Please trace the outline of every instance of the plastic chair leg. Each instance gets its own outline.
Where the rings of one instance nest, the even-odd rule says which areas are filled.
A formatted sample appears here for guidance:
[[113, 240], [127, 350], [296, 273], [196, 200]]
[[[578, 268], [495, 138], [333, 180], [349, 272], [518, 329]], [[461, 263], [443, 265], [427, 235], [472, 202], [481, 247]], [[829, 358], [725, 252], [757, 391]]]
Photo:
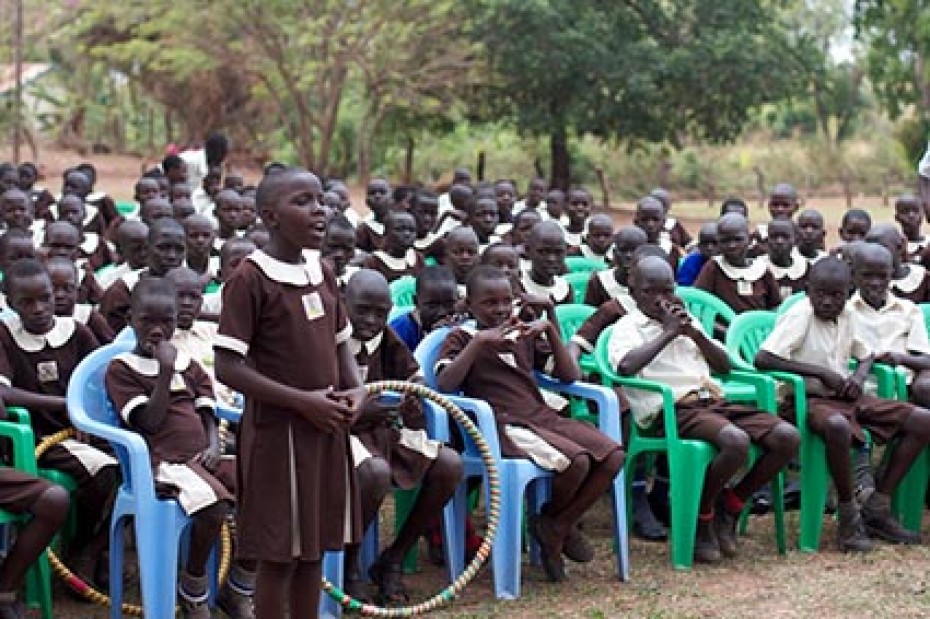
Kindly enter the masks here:
[[[159, 530], [159, 523], [143, 514], [137, 514], [134, 520], [139, 564], [143, 567], [140, 575], [143, 605], [145, 610], [144, 614], [147, 619], [173, 619], [175, 615], [179, 545], [180, 538], [167, 540], [151, 533]], [[120, 581], [119, 572], [113, 572], [111, 583]], [[115, 536], [111, 535], [111, 543]]]
[[625, 472], [622, 468], [613, 482], [611, 494], [611, 501], [613, 520], [613, 527], [618, 574], [621, 581], [629, 581], [629, 553], [627, 523], [626, 499], [625, 490], [626, 486], [625, 477]]
[[520, 594], [521, 552], [521, 538], [524, 490], [528, 481], [506, 464], [501, 472], [501, 505], [498, 535], [492, 550], [492, 565], [496, 598], [501, 599], [518, 599]]
[[825, 446], [820, 438], [808, 431], [802, 430], [801, 463], [801, 524], [799, 548], [804, 552], [818, 552], [822, 529], [829, 479], [829, 475], [826, 463]]
[[51, 570], [47, 552], [43, 552], [35, 563], [26, 574], [26, 592], [25, 599], [27, 607], [40, 608], [42, 619], [54, 619], [52, 596]]
[[672, 560], [674, 569], [690, 569], [693, 564], [693, 557], [699, 507], [706, 469], [713, 457], [713, 448], [706, 444], [685, 443], [669, 454], [672, 522], [671, 532]]
[[787, 544], [785, 522], [785, 508], [784, 499], [785, 475], [784, 471], [777, 475], [771, 483], [774, 514], [774, 518], [776, 541], [776, 546], [779, 554], [787, 554]]
[[898, 516], [903, 526], [910, 530], [919, 532], [921, 524], [930, 473], [930, 451], [925, 448], [915, 460], [907, 474], [903, 478], [894, 492], [893, 501], [893, 510]]
[[[118, 517], [114, 514], [109, 536], [109, 574], [114, 575], [122, 574], [123, 570], [124, 538], [122, 531], [127, 519], [126, 517]], [[109, 585], [109, 596], [111, 600], [110, 615], [111, 619], [118, 619], [122, 617], [123, 584], [121, 577], [111, 577]]]
[[[323, 560], [323, 574], [330, 583], [341, 589], [343, 585], [344, 563], [344, 553], [340, 551], [338, 552], [325, 552]], [[321, 595], [319, 607], [319, 617], [327, 619], [337, 618], [341, 616], [342, 607], [333, 599], [327, 594], [324, 591]]]

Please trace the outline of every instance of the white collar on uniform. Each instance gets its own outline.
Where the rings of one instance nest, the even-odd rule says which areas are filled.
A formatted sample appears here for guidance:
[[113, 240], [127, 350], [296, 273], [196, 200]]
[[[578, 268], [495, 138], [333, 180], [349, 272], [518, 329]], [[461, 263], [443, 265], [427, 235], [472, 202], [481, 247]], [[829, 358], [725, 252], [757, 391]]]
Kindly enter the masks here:
[[80, 246], [80, 250], [89, 255], [94, 253], [98, 248], [100, 240], [99, 236], [96, 233], [84, 232], [84, 241], [81, 242]]
[[305, 263], [288, 263], [275, 259], [260, 249], [250, 253], [246, 259], [251, 261], [270, 279], [277, 282], [296, 286], [319, 285], [323, 280], [323, 274], [318, 253], [310, 254], [304, 253]]
[[372, 355], [381, 345], [383, 338], [384, 332], [382, 331], [369, 340], [365, 341], [364, 342], [353, 337], [349, 339], [348, 344], [349, 350], [353, 357], [358, 355], [361, 351], [363, 347], [368, 355]]
[[677, 223], [677, 219], [671, 217], [667, 217], [665, 222], [664, 229], [666, 231], [672, 231], [675, 227]]
[[142, 275], [147, 272], [147, 268], [143, 268], [136, 270], [131, 270], [125, 273], [120, 277], [130, 292], [134, 289], [134, 287], [138, 282]]
[[338, 283], [343, 286], [347, 285], [349, 280], [352, 276], [362, 268], [354, 265], [346, 265], [344, 273], [341, 275], [336, 277]]
[[[127, 352], [117, 355], [115, 358], [123, 362], [133, 370], [139, 374], [150, 377], [156, 377], [159, 373], [159, 364], [157, 360], [152, 357], [143, 357], [133, 352]], [[191, 357], [183, 351], [178, 350], [174, 366], [174, 372], [179, 373], [186, 371], [191, 363]]]
[[787, 267], [782, 267], [772, 263], [770, 258], [766, 256], [758, 261], [762, 262], [766, 262], [769, 270], [777, 280], [786, 277], [793, 281], [803, 278], [806, 274], [810, 264], [806, 258], [795, 248], [791, 251], [791, 264]]
[[47, 346], [56, 349], [66, 344], [71, 338], [76, 328], [75, 320], [70, 317], [54, 317], [54, 325], [50, 331], [44, 334], [34, 334], [25, 330], [18, 314], [7, 315], [2, 319], [18, 347], [27, 352], [39, 352]]
[[756, 233], [759, 238], [763, 240], [767, 239], [768, 224], [764, 223], [760, 223], [756, 225]]
[[423, 251], [433, 244], [441, 236], [438, 234], [433, 232], [429, 232], [422, 238], [414, 240], [413, 247], [418, 250]]
[[907, 252], [910, 254], [916, 253], [922, 250], [926, 247], [928, 243], [928, 239], [924, 237], [917, 241], [907, 241]]
[[[498, 223], [495, 227], [492, 237], [496, 235], [499, 239], [510, 232], [513, 228], [513, 224], [509, 223]], [[495, 240], [491, 242], [496, 242]]]
[[810, 264], [813, 264], [829, 255], [825, 250], [819, 250], [813, 258], [806, 258]]
[[382, 236], [384, 233], [384, 224], [376, 220], [374, 214], [369, 214], [362, 222], [370, 228], [374, 232], [379, 236]]
[[762, 278], [767, 271], [767, 261], [761, 260], [751, 260], [747, 266], [743, 267], [737, 267], [727, 262], [724, 257], [719, 255], [712, 258], [729, 279], [753, 282]]
[[597, 272], [596, 274], [606, 292], [613, 298], [615, 298], [622, 295], [627, 296], [629, 295], [629, 288], [619, 283], [616, 279], [613, 269], [605, 269]]
[[891, 282], [892, 287], [897, 289], [905, 293], [910, 293], [915, 291], [922, 283], [926, 273], [925, 267], [915, 264], [909, 264], [909, 272], [904, 278], [898, 279], [893, 279]]
[[522, 283], [526, 292], [540, 296], [544, 296], [559, 301], [565, 299], [569, 291], [569, 284], [562, 276], [554, 276], [554, 282], [552, 286], [546, 286], [539, 284], [532, 280], [531, 274], [527, 271], [522, 276]]
[[389, 268], [395, 271], [399, 271], [415, 267], [417, 263], [417, 253], [415, 249], [409, 248], [403, 257], [397, 258], [382, 250], [377, 250], [372, 253]]
[[582, 256], [586, 258], [593, 259], [604, 259], [606, 254], [602, 255], [597, 254], [587, 243], [582, 243], [579, 247]]
[[658, 243], [658, 246], [670, 256], [674, 246], [670, 238], [671, 237], [666, 234], [660, 236]]
[[76, 304], [73, 309], [72, 316], [78, 323], [86, 325], [88, 322], [94, 307], [88, 304]]
[[564, 236], [566, 244], [573, 247], [579, 247], [583, 242], [583, 232], [576, 232], [578, 233], [571, 232], [566, 228], [564, 231]]

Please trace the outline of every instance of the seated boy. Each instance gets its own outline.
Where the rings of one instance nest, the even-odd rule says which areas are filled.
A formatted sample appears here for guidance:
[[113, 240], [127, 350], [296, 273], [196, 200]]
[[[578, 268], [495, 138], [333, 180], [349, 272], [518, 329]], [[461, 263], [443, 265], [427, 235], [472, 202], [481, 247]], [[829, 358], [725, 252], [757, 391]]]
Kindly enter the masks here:
[[835, 254], [842, 250], [843, 244], [848, 244], [858, 240], [864, 240], [872, 226], [872, 222], [871, 217], [868, 212], [861, 209], [850, 209], [844, 213], [839, 230], [839, 235], [843, 243], [832, 251], [831, 253]]
[[413, 245], [416, 238], [416, 223], [414, 217], [408, 212], [395, 211], [384, 217], [384, 234], [382, 238], [382, 249], [375, 249], [363, 261], [362, 266], [382, 273], [389, 282], [405, 276], [416, 276], [422, 269], [424, 265], [422, 256], [414, 249]]
[[[783, 219], [790, 221], [798, 209], [800, 204], [796, 189], [788, 183], [778, 183], [772, 190], [769, 197], [768, 208], [772, 221]], [[768, 224], [758, 224], [751, 237], [750, 256], [754, 257], [764, 255], [768, 252], [767, 244], [768, 238]]]
[[479, 244], [479, 254], [483, 252], [486, 247], [492, 243], [499, 242], [500, 238], [497, 234], [496, 231], [500, 223], [500, 217], [497, 202], [491, 197], [478, 197], [473, 205], [469, 219], [469, 224], [475, 232], [478, 238]]
[[592, 207], [592, 200], [589, 192], [583, 188], [575, 188], [568, 191], [566, 210], [568, 222], [564, 229], [564, 235], [567, 246], [573, 248], [579, 248], [583, 243]]
[[537, 297], [546, 298], [556, 305], [573, 302], [574, 295], [571, 285], [560, 274], [564, 272], [566, 247], [563, 230], [554, 220], [539, 222], [533, 228], [527, 241], [527, 252], [530, 263], [530, 270], [524, 271], [521, 281], [523, 291]]
[[718, 234], [721, 253], [705, 265], [694, 283], [695, 287], [706, 291], [718, 297], [737, 313], [749, 310], [773, 309], [779, 305], [781, 301], [779, 288], [764, 259], [753, 259], [749, 257], [749, 236], [748, 223], [744, 217], [736, 214], [727, 214], [718, 220]]
[[719, 254], [719, 248], [717, 222], [705, 222], [699, 229], [697, 248], [686, 256], [679, 267], [677, 275], [677, 284], [691, 287], [705, 264], [712, 258]]
[[[208, 606], [208, 578], [206, 568], [211, 549], [234, 500], [235, 486], [235, 462], [221, 456], [214, 410], [213, 386], [209, 376], [197, 361], [174, 347], [171, 340], [177, 322], [178, 310], [174, 286], [168, 279], [151, 277], [140, 281], [132, 293], [132, 325], [138, 343], [132, 352], [117, 355], [106, 370], [105, 382], [107, 393], [124, 423], [144, 437], [149, 448], [157, 494], [176, 499], [184, 511], [193, 521], [185, 568], [179, 577], [178, 594], [183, 617], [191, 619], [209, 619], [212, 615]], [[236, 561], [216, 602], [230, 618], [252, 618], [251, 597], [255, 579], [254, 571]]]
[[392, 203], [391, 185], [385, 179], [373, 179], [368, 184], [366, 191], [366, 204], [371, 212], [356, 228], [357, 242], [358, 249], [370, 253], [377, 249], [382, 249], [384, 242], [384, 227], [385, 219], [390, 211]]
[[901, 298], [909, 300], [915, 303], [922, 303], [930, 301], [930, 274], [924, 266], [905, 261], [906, 255], [906, 247], [904, 238], [893, 224], [877, 224], [869, 230], [865, 238], [866, 242], [881, 244], [892, 254], [893, 266], [891, 285], [891, 292]]
[[569, 247], [568, 255], [577, 256], [593, 259], [599, 259], [609, 263], [610, 249], [614, 234], [613, 222], [609, 215], [602, 213], [598, 213], [590, 217], [587, 221], [585, 234], [580, 245], [575, 247]]
[[777, 283], [782, 301], [795, 293], [804, 290], [806, 286], [806, 277], [811, 263], [795, 248], [796, 226], [791, 220], [780, 219], [771, 221], [768, 227], [768, 255], [757, 259], [767, 263], [768, 268]]
[[543, 318], [526, 324], [511, 316], [514, 297], [510, 282], [497, 268], [481, 265], [469, 276], [466, 303], [478, 327], [462, 326], [451, 332], [444, 340], [436, 366], [438, 386], [445, 393], [463, 391], [465, 395], [487, 401], [494, 410], [503, 456], [529, 458], [538, 465], [555, 473], [550, 500], [530, 523], [530, 530], [541, 546], [543, 566], [548, 579], [557, 582], [566, 579], [562, 554], [575, 561], [593, 560], [593, 549], [577, 527], [579, 519], [610, 487], [624, 460], [623, 448], [589, 424], [561, 416], [547, 406], [533, 376], [533, 369], [544, 370], [560, 380], [570, 382], [580, 379], [580, 370], [561, 341], [558, 326]]
[[[904, 402], [885, 400], [863, 394], [863, 386], [873, 361], [873, 354], [860, 334], [856, 332], [852, 313], [847, 304], [851, 278], [849, 265], [834, 257], [826, 257], [812, 266], [808, 279], [808, 296], [783, 314], [757, 354], [755, 362], [760, 369], [794, 373], [804, 377], [807, 397], [807, 427], [825, 442], [827, 463], [838, 497], [837, 545], [840, 550], [866, 552], [873, 548], [872, 535], [896, 543], [918, 543], [919, 534], [904, 529], [892, 515], [890, 498], [895, 488], [930, 441], [930, 412]], [[888, 445], [891, 455], [874, 491], [860, 508], [854, 498], [850, 452], [852, 446], [866, 444], [864, 429], [868, 429], [874, 442]], [[847, 368], [850, 357], [858, 360], [858, 367], [853, 373]], [[789, 397], [787, 407], [792, 405], [794, 399]]]
[[78, 303], [78, 269], [72, 261], [59, 256], [49, 258], [46, 262], [46, 266], [52, 285], [56, 316], [71, 317], [76, 321], [88, 327], [101, 345], [110, 343], [114, 340], [115, 334], [105, 319], [92, 305]]
[[450, 269], [455, 277], [458, 287], [460, 297], [464, 297], [466, 281], [469, 273], [478, 264], [479, 252], [479, 242], [474, 230], [468, 226], [461, 226], [451, 229], [446, 236], [445, 241], [443, 265]]
[[[88, 328], [69, 317], [55, 317], [51, 282], [44, 265], [32, 259], [25, 259], [14, 263], [6, 270], [4, 282], [13, 315], [3, 319], [0, 329], [0, 398], [8, 406], [20, 406], [28, 409], [37, 441], [71, 426], [66, 407], [65, 396], [70, 376], [80, 361], [98, 347], [98, 343]], [[45, 452], [38, 462], [40, 467], [63, 471], [77, 482], [76, 500], [77, 532], [70, 545], [71, 567], [87, 582], [107, 583], [108, 563], [99, 556], [106, 548], [109, 530], [109, 516], [120, 475], [116, 460], [103, 450], [76, 438], [62, 441]]]
[[806, 209], [797, 216], [797, 249], [808, 261], [814, 262], [828, 255], [825, 249], [825, 242], [826, 232], [824, 220], [822, 214], [814, 209]]
[[[351, 429], [352, 453], [362, 501], [361, 510], [363, 527], [367, 527], [376, 519], [379, 507], [393, 485], [403, 489], [420, 488], [415, 503], [394, 540], [380, 555], [368, 572], [379, 590], [379, 598], [386, 602], [403, 601], [402, 561], [407, 552], [426, 531], [430, 522], [452, 496], [462, 477], [462, 465], [459, 455], [453, 450], [427, 437], [423, 412], [417, 399], [407, 398], [399, 405], [382, 403], [378, 397], [368, 397]], [[363, 381], [367, 383], [385, 380], [417, 381], [420, 377], [419, 367], [411, 352], [385, 323], [392, 302], [387, 281], [377, 272], [363, 269], [351, 277], [346, 290], [346, 309], [352, 328], [352, 338], [349, 342]], [[346, 584], [350, 591], [359, 589], [361, 582], [358, 561], [358, 546], [346, 546]]]
[[646, 234], [648, 243], [659, 246], [669, 257], [669, 263], [673, 270], [677, 272], [682, 253], [680, 248], [672, 243], [669, 238], [663, 238], [661, 234], [665, 224], [665, 209], [661, 201], [653, 197], [645, 197], [637, 203], [633, 221], [634, 225], [641, 228]]
[[[721, 389], [711, 378], [711, 371], [724, 374], [731, 368], [726, 350], [708, 337], [698, 322], [691, 317], [675, 294], [675, 280], [670, 268], [658, 258], [645, 257], [636, 264], [631, 277], [631, 293], [637, 306], [615, 324], [609, 344], [609, 361], [619, 374], [664, 382], [672, 388], [675, 398], [678, 433], [681, 438], [707, 441], [719, 450], [706, 471], [701, 498], [694, 551], [695, 562], [718, 563], [723, 556], [734, 557], [737, 551], [736, 524], [745, 501], [779, 472], [797, 452], [800, 440], [797, 430], [776, 416], [754, 408], [724, 401]], [[642, 428], [661, 430], [662, 398], [656, 394], [635, 390], [626, 390], [635, 422]], [[761, 446], [765, 452], [735, 486], [726, 486], [746, 463], [751, 442]]]
[[116, 246], [120, 259], [114, 268], [100, 275], [98, 282], [104, 290], [121, 277], [132, 271], [138, 271], [145, 268], [147, 262], [148, 246], [148, 227], [144, 222], [133, 220], [126, 220], [119, 224], [116, 233]]
[[647, 244], [646, 234], [639, 227], [630, 226], [621, 229], [614, 237], [613, 250], [613, 268], [599, 271], [592, 273], [585, 291], [584, 303], [593, 307], [599, 307], [612, 299], [620, 299], [622, 303], [631, 304], [627, 284], [627, 280], [634, 255], [637, 249]]
[[899, 225], [906, 242], [907, 261], [912, 263], [925, 264], [928, 258], [927, 252], [930, 242], [922, 233], [921, 229], [924, 217], [921, 201], [918, 197], [911, 195], [904, 195], [897, 198], [895, 202], [895, 220]]
[[355, 230], [347, 218], [337, 215], [328, 221], [320, 256], [331, 266], [342, 291], [350, 278], [360, 267], [351, 264], [356, 252], [356, 243]]
[[439, 266], [428, 266], [417, 276], [414, 298], [414, 309], [396, 317], [390, 322], [391, 329], [407, 346], [410, 351], [414, 351], [423, 338], [441, 322], [453, 316], [459, 299], [458, 290], [454, 275], [449, 269]]

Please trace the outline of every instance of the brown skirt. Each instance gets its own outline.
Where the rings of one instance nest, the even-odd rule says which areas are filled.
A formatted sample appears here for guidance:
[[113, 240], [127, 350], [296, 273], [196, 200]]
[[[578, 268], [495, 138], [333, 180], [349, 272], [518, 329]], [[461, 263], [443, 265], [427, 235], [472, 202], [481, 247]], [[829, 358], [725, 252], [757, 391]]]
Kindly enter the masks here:
[[3, 467], [0, 470], [0, 507], [14, 513], [21, 513], [29, 510], [34, 504], [53, 484], [45, 480], [11, 468]]
[[712, 399], [708, 401], [699, 401], [680, 403], [676, 407], [676, 416], [679, 438], [701, 440], [715, 444], [722, 429], [731, 424], [745, 432], [753, 443], [759, 443], [766, 435], [783, 421], [777, 416], [755, 408], [718, 399]]
[[[909, 403], [863, 395], [854, 401], [848, 401], [832, 398], [808, 396], [807, 403], [808, 408], [807, 425], [810, 430], [820, 435], [824, 434], [828, 420], [833, 416], [839, 414], [846, 418], [849, 423], [854, 437], [860, 443], [867, 441], [862, 428], [868, 429], [874, 441], [884, 445], [898, 434], [914, 407]], [[794, 421], [794, 411], [789, 402], [787, 413], [790, 419]]]
[[[371, 455], [385, 460], [390, 468], [393, 482], [398, 488], [409, 490], [419, 485], [437, 456], [441, 445], [433, 441], [420, 442], [417, 430], [409, 430], [405, 432], [415, 440], [408, 440], [402, 435], [402, 431], [385, 427], [364, 432], [354, 434], [360, 441]], [[360, 462], [356, 461], [354, 465], [358, 466]]]
[[622, 449], [621, 445], [609, 438], [593, 425], [574, 419], [563, 417], [551, 408], [539, 405], [530, 415], [523, 416], [509, 415], [496, 418], [502, 453], [505, 457], [528, 458], [528, 455], [511, 441], [504, 430], [504, 426], [510, 425], [528, 428], [550, 445], [571, 460], [580, 455], [587, 455], [597, 462], [605, 461], [615, 450]]

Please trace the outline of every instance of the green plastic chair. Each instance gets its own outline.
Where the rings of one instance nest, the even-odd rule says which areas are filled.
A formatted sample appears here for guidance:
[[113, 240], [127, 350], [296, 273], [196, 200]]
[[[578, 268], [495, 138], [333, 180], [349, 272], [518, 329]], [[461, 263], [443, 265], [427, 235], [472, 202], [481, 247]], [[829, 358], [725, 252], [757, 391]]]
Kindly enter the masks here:
[[591, 258], [580, 256], [566, 256], [565, 263], [569, 273], [590, 273], [606, 269], [608, 265], [603, 259]]
[[806, 292], [800, 291], [802, 292], [797, 292], [784, 299], [780, 305], [775, 310], [776, 314], [780, 316], [792, 307], [798, 302], [807, 297]]
[[[555, 306], [555, 317], [558, 324], [562, 341], [566, 343], [571, 339], [583, 323], [588, 318], [596, 311], [593, 307], [582, 304], [565, 304]], [[575, 398], [569, 398], [570, 404], [570, 414], [572, 418], [597, 424], [597, 415], [591, 412], [586, 401]], [[582, 371], [588, 374], [596, 373], [597, 369], [592, 354], [582, 353], [578, 363]]]
[[[699, 506], [707, 467], [716, 454], [715, 448], [705, 441], [678, 438], [674, 398], [671, 388], [661, 383], [637, 378], [619, 376], [609, 362], [608, 347], [613, 327], [609, 327], [599, 336], [595, 351], [595, 358], [602, 381], [606, 386], [618, 385], [625, 389], [638, 389], [660, 394], [663, 399], [663, 414], [664, 436], [646, 436], [635, 422], [631, 423], [626, 443], [627, 455], [626, 465], [628, 470], [635, 458], [648, 453], [666, 453], [669, 461], [671, 523], [671, 556], [674, 569], [690, 569], [692, 565]], [[727, 377], [731, 381], [741, 380], [753, 386], [757, 395], [756, 405], [761, 409], [776, 414], [775, 382], [757, 373], [732, 370]], [[775, 514], [776, 543], [779, 553], [786, 553], [783, 492], [784, 488], [784, 474], [780, 473], [773, 482], [773, 498]], [[760, 451], [753, 446], [751, 458], [757, 457]], [[629, 495], [632, 476], [628, 476], [627, 491]], [[633, 504], [628, 495], [627, 506]], [[632, 522], [632, 516], [628, 516], [628, 522]]]
[[593, 272], [583, 271], [577, 272], [569, 272], [563, 276], [572, 287], [574, 304], [583, 305], [587, 286]]
[[115, 204], [117, 210], [119, 214], [125, 217], [133, 216], [138, 213], [138, 206], [135, 202], [131, 201], [120, 201]]
[[404, 276], [391, 282], [389, 286], [392, 302], [394, 306], [413, 306], [414, 302], [416, 279], [411, 276]]
[[[0, 435], [10, 440], [12, 444], [12, 465], [18, 470], [34, 475], [38, 475], [34, 451], [35, 441], [28, 414], [25, 410], [10, 407], [8, 411], [10, 419], [6, 421], [0, 421]], [[42, 619], [53, 619], [51, 570], [47, 552], [43, 552], [27, 573], [25, 582], [26, 588], [25, 602], [28, 607], [41, 609]], [[29, 517], [25, 515], [0, 510], [0, 524], [15, 525], [25, 523]]]
[[[804, 377], [782, 372], [766, 371], [766, 375], [791, 386], [797, 425], [801, 438], [800, 458], [801, 466], [801, 504], [799, 549], [806, 552], [817, 552], [819, 546], [830, 478], [826, 463], [825, 446], [819, 436], [810, 431], [806, 423], [807, 405]], [[765, 340], [774, 328], [778, 315], [769, 311], [749, 311], [738, 315], [727, 330], [726, 345], [732, 361], [743, 371], [755, 371], [754, 359]], [[916, 510], [918, 523], [923, 507], [923, 494], [927, 487], [926, 470], [914, 465], [895, 493], [895, 502], [903, 512], [903, 521], [912, 522]], [[887, 366], [876, 364], [872, 370], [878, 381], [878, 393], [880, 397], [896, 397], [896, 373]], [[919, 484], [922, 476], [923, 484], [919, 502], [904, 498], [904, 488], [910, 489]]]

